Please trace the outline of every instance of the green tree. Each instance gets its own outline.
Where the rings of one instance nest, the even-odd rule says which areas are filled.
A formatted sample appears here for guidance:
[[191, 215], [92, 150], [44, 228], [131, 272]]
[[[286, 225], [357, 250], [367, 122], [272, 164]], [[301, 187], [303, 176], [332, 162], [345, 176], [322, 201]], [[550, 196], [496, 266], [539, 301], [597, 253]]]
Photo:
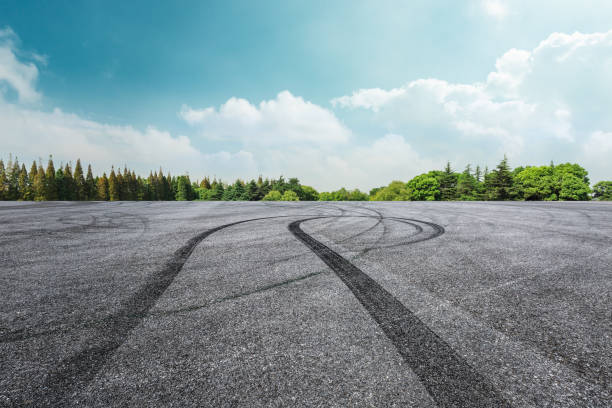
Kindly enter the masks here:
[[439, 200], [441, 195], [439, 182], [437, 178], [429, 174], [421, 174], [409, 181], [406, 186], [409, 192], [409, 199], [413, 201], [430, 201]]
[[211, 185], [211, 191], [209, 197], [210, 200], [218, 201], [223, 199], [224, 193], [225, 193], [225, 189], [223, 183], [219, 181], [218, 183], [215, 179]]
[[563, 177], [559, 194], [559, 200], [577, 201], [581, 200], [582, 201], [589, 200], [591, 191], [589, 185], [580, 178], [572, 174], [565, 174]]
[[472, 174], [470, 165], [468, 164], [463, 172], [458, 176], [457, 189], [457, 195], [459, 200], [475, 200], [477, 197], [477, 182], [476, 178]]
[[598, 200], [612, 200], [612, 181], [600, 181], [594, 185], [593, 190], [593, 197]]
[[14, 163], [10, 158], [6, 169], [7, 175], [8, 184], [7, 195], [9, 200], [16, 200], [20, 199], [19, 182], [20, 168], [18, 160], [16, 156]]
[[300, 201], [298, 196], [296, 192], [292, 190], [286, 190], [283, 194], [281, 198], [281, 201]]
[[554, 191], [554, 182], [550, 166], [526, 167], [515, 176], [516, 187], [515, 189], [518, 195], [518, 198], [529, 201], [540, 200], [555, 200], [558, 198]]
[[304, 201], [317, 201], [319, 198], [319, 193], [313, 187], [309, 186], [302, 185], [301, 188], [302, 192], [302, 196], [301, 200]]
[[98, 178], [97, 185], [97, 199], [101, 201], [108, 201], [109, 199], [109, 185], [106, 173], [103, 173], [103, 176]]
[[55, 183], [57, 191], [57, 199], [61, 201], [62, 201], [66, 200], [66, 196], [64, 178], [64, 171], [61, 165], [60, 165], [58, 169], [56, 170], [55, 175]]
[[[120, 169], [118, 172], [117, 170], [115, 177], [115, 181], [117, 192], [117, 199], [118, 201], [122, 201], [127, 200], [127, 192], [125, 186], [123, 175], [122, 175]], [[110, 179], [109, 177], [109, 195], [110, 193]]]
[[232, 200], [246, 200], [246, 192], [244, 183], [240, 180], [236, 180], [233, 186], [233, 194]]
[[7, 200], [8, 198], [8, 193], [7, 195], [8, 187], [8, 179], [7, 177], [4, 163], [2, 159], [0, 159], [0, 200]]
[[255, 201], [259, 199], [259, 189], [257, 183], [254, 181], [256, 180], [252, 180], [246, 185], [245, 190], [246, 199], [250, 201]]
[[58, 199], [58, 188], [56, 184], [55, 176], [56, 172], [54, 166], [53, 160], [51, 155], [49, 158], [45, 175], [45, 200], [53, 201]]
[[176, 201], [189, 201], [194, 199], [194, 192], [190, 181], [188, 175], [177, 176], [177, 184]]
[[108, 178], [108, 196], [110, 201], [119, 201], [120, 199], [120, 191], [116, 174], [114, 170], [114, 165], [111, 169], [111, 170], [110, 174]]
[[87, 189], [85, 177], [84, 177], [80, 159], [77, 159], [74, 171], [73, 180], [74, 178], [74, 187], [75, 191], [74, 198], [76, 200], [87, 200]]
[[85, 184], [85, 192], [86, 200], [92, 200], [96, 198], [97, 194], [97, 189], [96, 182], [95, 182], [90, 164], [88, 164], [87, 177], [86, 175]]
[[18, 179], [19, 193], [19, 200], [32, 200], [33, 198], [29, 181], [28, 174], [26, 168], [24, 164], [22, 164]]
[[47, 186], [46, 175], [41, 163], [39, 163], [35, 178], [33, 187], [34, 193], [34, 199], [37, 201], [43, 201], [47, 200], [47, 193], [48, 191]]
[[279, 191], [275, 190], [271, 190], [269, 193], [264, 196], [262, 200], [265, 201], [278, 201], [282, 200], [282, 195]]
[[211, 184], [208, 177], [205, 177], [200, 184], [200, 187], [205, 189], [210, 190], [211, 188]]
[[411, 192], [408, 188], [406, 184], [400, 181], [393, 181], [386, 187], [376, 193], [370, 200], [377, 201], [409, 201], [411, 198]]
[[64, 178], [63, 177], [64, 195], [63, 200], [71, 201], [76, 199], [76, 188], [75, 181], [73, 177], [70, 165], [67, 163], [65, 167], [63, 172]]
[[482, 180], [482, 173], [479, 165], [477, 165], [474, 173], [474, 177], [479, 184]]
[[28, 176], [29, 177], [29, 181], [30, 191], [31, 196], [30, 200], [36, 200], [37, 193], [36, 190], [36, 179], [38, 172], [37, 164], [34, 160], [33, 162]]
[[499, 201], [508, 200], [513, 199], [513, 179], [506, 155], [491, 174], [491, 192], [490, 199]]
[[453, 171], [449, 161], [445, 167], [442, 173], [439, 177], [440, 198], [445, 201], [449, 201], [457, 199], [457, 185], [458, 175]]

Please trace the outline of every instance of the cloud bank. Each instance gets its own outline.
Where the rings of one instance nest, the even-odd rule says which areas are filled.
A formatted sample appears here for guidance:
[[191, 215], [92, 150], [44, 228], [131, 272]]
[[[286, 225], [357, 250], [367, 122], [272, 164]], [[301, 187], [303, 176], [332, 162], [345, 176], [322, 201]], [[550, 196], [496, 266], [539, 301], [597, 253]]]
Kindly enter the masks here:
[[[341, 186], [366, 189], [388, 183], [393, 179], [408, 180], [420, 172], [442, 167], [448, 158], [459, 168], [469, 162], [493, 165], [507, 152], [512, 164], [541, 164], [549, 161], [576, 161], [586, 166], [593, 181], [612, 178], [612, 118], [608, 110], [612, 103], [612, 32], [584, 34], [553, 33], [531, 50], [510, 49], [496, 60], [494, 69], [479, 83], [453, 83], [437, 78], [416, 79], [394, 89], [366, 88], [333, 99], [329, 109], [283, 90], [273, 98], [255, 103], [233, 96], [217, 107], [194, 108], [184, 105], [177, 114], [189, 127], [189, 135], [173, 135], [154, 126], [141, 129], [97, 122], [57, 109], [43, 110], [44, 96], [36, 87], [40, 67], [45, 65], [45, 58], [20, 50], [17, 35], [8, 28], [0, 31], [0, 141], [4, 150], [29, 159], [52, 152], [57, 161], [80, 159], [96, 164], [98, 172], [124, 163], [143, 174], [162, 166], [176, 174], [188, 171], [193, 177], [216, 176], [226, 180], [258, 176], [295, 176], [319, 189], [335, 189]], [[357, 113], [369, 123], [368, 131], [363, 134], [350, 125], [350, 117]], [[203, 146], [223, 146], [214, 150]]]
[[507, 153], [516, 164], [545, 162], [550, 159], [579, 161], [591, 169], [595, 179], [611, 177], [612, 170], [609, 157], [598, 153], [608, 150], [612, 119], [608, 112], [612, 102], [612, 30], [604, 33], [585, 34], [577, 32], [573, 34], [554, 33], [531, 50], [511, 49], [497, 59], [494, 70], [481, 82], [465, 84], [453, 83], [438, 79], [417, 79], [397, 88], [387, 90], [376, 88], [358, 90], [349, 95], [334, 98], [331, 102], [334, 107], [350, 109], [364, 109], [372, 112], [371, 120], [384, 124], [389, 130], [411, 136], [416, 150], [438, 156], [442, 155], [461, 163], [473, 160], [487, 160], [487, 156], [498, 156]]

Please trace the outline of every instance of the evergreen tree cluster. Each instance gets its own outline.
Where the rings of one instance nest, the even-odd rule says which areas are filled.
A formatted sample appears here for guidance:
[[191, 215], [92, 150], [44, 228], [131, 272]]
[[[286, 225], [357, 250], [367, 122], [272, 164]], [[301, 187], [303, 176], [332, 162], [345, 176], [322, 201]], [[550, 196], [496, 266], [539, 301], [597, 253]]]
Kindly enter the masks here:
[[[0, 158], [0, 200], [50, 201], [55, 200], [69, 201], [76, 200], [97, 200], [108, 201], [137, 200], [160, 200], [195, 199], [196, 195], [187, 176], [172, 177], [170, 174], [164, 175], [162, 171], [151, 173], [146, 179], [136, 175], [125, 167], [122, 172], [111, 167], [109, 175], [105, 173], [101, 176], [94, 176], [90, 164], [85, 172], [79, 159], [73, 167], [70, 163], [63, 164], [56, 168], [51, 156], [45, 169], [40, 161], [32, 163], [28, 173], [25, 164], [20, 164], [17, 158], [10, 157], [7, 165]], [[184, 189], [185, 179], [188, 186], [185, 193]]]
[[239, 179], [232, 184], [225, 184], [215, 179], [211, 182], [207, 177], [195, 188], [200, 200], [246, 201], [257, 201], [261, 200], [270, 201], [315, 201], [319, 199], [319, 194], [314, 188], [300, 184], [298, 178], [290, 178], [288, 181], [282, 176], [277, 179], [264, 179], [260, 176], [257, 180], [252, 180], [245, 182]]
[[578, 164], [567, 163], [558, 165], [518, 167], [512, 170], [506, 157], [491, 171], [469, 165], [460, 173], [454, 171], [448, 162], [443, 170], [435, 170], [418, 175], [407, 182], [393, 181], [389, 185], [372, 189], [369, 193], [342, 188], [336, 191], [318, 193], [313, 187], [300, 184], [297, 178], [286, 179], [282, 176], [277, 179], [259, 178], [246, 182], [239, 179], [232, 184], [227, 184], [215, 178], [212, 183], [208, 177], [199, 182], [191, 182], [189, 175], [172, 176], [161, 171], [151, 172], [145, 179], [125, 167], [121, 170], [112, 167], [109, 173], [93, 176], [91, 165], [84, 169], [79, 159], [73, 167], [71, 163], [62, 164], [56, 169], [51, 156], [44, 168], [40, 160], [32, 163], [29, 170], [15, 158], [10, 157], [6, 165], [0, 158], [0, 200], [23, 200], [36, 201], [59, 200], [91, 200], [112, 201], [135, 200], [157, 201], [217, 200], [230, 201], [401, 201], [503, 200], [588, 200], [592, 197], [599, 200], [612, 200], [612, 181], [598, 182], [591, 191], [587, 171]]

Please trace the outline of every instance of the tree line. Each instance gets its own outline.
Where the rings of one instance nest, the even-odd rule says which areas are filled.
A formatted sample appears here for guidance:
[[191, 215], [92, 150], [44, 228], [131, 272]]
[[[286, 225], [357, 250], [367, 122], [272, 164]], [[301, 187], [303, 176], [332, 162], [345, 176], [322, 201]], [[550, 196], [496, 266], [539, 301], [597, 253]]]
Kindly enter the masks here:
[[448, 162], [444, 170], [434, 170], [417, 176], [407, 182], [395, 181], [384, 187], [376, 188], [370, 191], [370, 200], [392, 201], [394, 200], [417, 201], [423, 200], [436, 201], [462, 200], [460, 201], [485, 200], [499, 201], [504, 200], [540, 201], [572, 201], [596, 199], [603, 200], [612, 200], [612, 182], [608, 181], [599, 182], [591, 189], [587, 171], [579, 165], [574, 163], [555, 164], [510, 168], [507, 158], [506, 157], [491, 171], [487, 168], [481, 169], [479, 165], [473, 169], [469, 163], [462, 172], [454, 172]]
[[357, 189], [349, 190], [344, 188], [329, 192], [318, 192], [312, 187], [300, 184], [298, 178], [254, 179], [247, 181], [237, 180], [231, 184], [206, 177], [201, 181], [192, 182], [188, 175], [173, 176], [161, 170], [149, 173], [148, 177], [138, 176], [124, 165], [123, 171], [112, 167], [109, 173], [94, 176], [90, 165], [84, 170], [79, 158], [73, 167], [70, 162], [56, 167], [51, 156], [44, 168], [40, 160], [31, 164], [29, 173], [24, 163], [10, 157], [6, 165], [0, 158], [0, 200], [48, 201], [52, 200], [149, 201], [221, 200], [226, 201], [402, 201], [541, 200], [612, 200], [612, 181], [602, 181], [590, 187], [587, 171], [579, 165], [570, 163], [510, 168], [506, 157], [491, 171], [469, 165], [461, 172], [455, 172], [448, 162], [443, 170], [434, 170], [417, 176], [406, 182], [394, 181], [388, 185], [372, 189], [368, 194]]

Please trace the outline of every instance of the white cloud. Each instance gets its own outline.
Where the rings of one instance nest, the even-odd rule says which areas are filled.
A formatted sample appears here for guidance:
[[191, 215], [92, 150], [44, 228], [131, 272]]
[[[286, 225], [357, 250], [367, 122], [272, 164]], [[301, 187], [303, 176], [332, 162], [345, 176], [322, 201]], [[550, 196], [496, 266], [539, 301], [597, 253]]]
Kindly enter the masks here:
[[401, 95], [403, 92], [399, 89], [393, 89], [389, 91], [386, 91], [379, 88], [373, 88], [371, 89], [361, 89], [354, 92], [352, 96], [345, 96], [333, 99], [331, 102], [334, 107], [338, 106], [345, 107], [354, 107], [358, 106], [377, 111], [380, 106], [386, 104], [394, 98]]
[[[496, 60], [494, 71], [476, 83], [451, 83], [437, 78], [419, 79], [393, 89], [362, 89], [332, 100], [333, 107], [368, 110], [372, 123], [380, 125], [382, 137], [363, 142], [331, 111], [284, 90], [272, 99], [255, 104], [234, 96], [220, 106], [197, 109], [184, 105], [178, 114], [199, 135], [198, 139], [174, 135], [151, 126], [144, 129], [101, 123], [56, 109], [50, 112], [34, 108], [27, 104], [40, 100], [41, 94], [35, 89], [38, 70], [35, 63], [45, 63], [31, 55], [27, 56], [15, 46], [16, 36], [10, 29], [0, 30], [0, 81], [16, 93], [18, 101], [10, 102], [0, 97], [0, 143], [4, 151], [31, 159], [51, 152], [58, 161], [80, 159], [93, 163], [98, 171], [107, 171], [111, 164], [126, 164], [142, 174], [161, 165], [174, 174], [188, 171], [195, 179], [207, 175], [229, 180], [258, 176], [297, 176], [306, 184], [325, 190], [341, 187], [368, 189], [396, 179], [406, 180], [421, 172], [441, 167], [448, 158], [455, 164], [479, 161], [484, 164], [507, 153], [515, 164], [538, 164], [553, 159], [557, 162], [569, 160], [581, 162], [590, 170], [594, 181], [610, 177], [612, 148], [612, 119], [607, 108], [612, 105], [612, 32], [589, 34], [552, 34], [531, 51], [511, 49]], [[193, 144], [197, 140], [225, 146], [220, 151], [202, 152]]]
[[24, 108], [8, 103], [0, 103], [0, 127], [3, 133], [0, 137], [4, 151], [14, 152], [27, 157], [35, 158], [42, 154], [52, 153], [61, 160], [74, 160], [79, 157], [104, 167], [127, 164], [137, 166], [140, 170], [145, 171], [167, 163], [177, 171], [184, 171], [188, 168], [181, 168], [183, 163], [196, 163], [201, 155], [191, 144], [186, 136], [172, 137], [169, 133], [150, 127], [141, 131], [129, 126], [119, 126], [100, 123], [82, 118], [73, 114], [65, 113], [58, 109], [48, 112]]
[[375, 140], [370, 145], [353, 147], [345, 156], [331, 155], [327, 159], [330, 166], [346, 181], [347, 185], [369, 188], [385, 184], [393, 180], [408, 180], [416, 175], [442, 166], [443, 162], [423, 158], [407, 142], [403, 136], [395, 134], [388, 134], [383, 137]]
[[194, 125], [203, 121], [206, 117], [214, 114], [215, 112], [214, 108], [209, 108], [198, 110], [193, 109], [186, 105], [183, 105], [179, 114], [179, 116], [189, 124]]
[[483, 10], [486, 14], [497, 19], [503, 19], [509, 14], [509, 10], [507, 5], [504, 1], [500, 0], [484, 0], [481, 2]]
[[349, 188], [358, 188], [365, 190], [387, 183], [394, 179], [408, 179], [415, 175], [433, 168], [440, 168], [444, 163], [423, 158], [408, 144], [402, 135], [389, 134], [365, 144], [349, 146], [342, 149], [311, 147], [305, 146], [298, 149], [261, 149], [253, 152], [258, 164], [258, 171], [265, 175], [275, 175], [298, 176], [304, 184], [311, 185], [320, 190], [328, 190], [337, 189], [342, 186]]
[[[437, 79], [419, 79], [390, 90], [376, 88], [359, 90], [331, 101], [334, 106], [367, 109], [373, 112], [372, 120], [378, 121], [388, 129], [410, 136], [413, 147], [420, 151], [429, 149], [450, 159], [469, 160], [506, 153], [517, 163], [545, 162], [549, 160], [581, 160], [579, 152], [603, 141], [605, 133], [597, 133], [597, 129], [612, 129], [612, 119], [607, 108], [612, 105], [612, 30], [606, 33], [574, 34], [553, 33], [531, 51], [512, 49], [496, 60], [495, 69], [481, 83], [455, 84]], [[593, 167], [596, 177], [609, 177], [612, 170], [609, 157], [599, 156], [583, 165]]]
[[[38, 75], [38, 69], [34, 63], [26, 63], [19, 60], [16, 54], [15, 44], [18, 39], [12, 29], [8, 28], [0, 29], [0, 83], [6, 83], [17, 93], [19, 101], [26, 103], [37, 102], [41, 96], [35, 89], [35, 85]], [[41, 57], [34, 54], [39, 62]]]
[[260, 145], [297, 144], [320, 145], [342, 144], [349, 140], [351, 132], [336, 117], [331, 111], [293, 95], [288, 90], [279, 93], [275, 99], [260, 102], [257, 107], [244, 99], [238, 98], [231, 98], [217, 109], [210, 107], [200, 110], [193, 109], [184, 105], [180, 113], [182, 118], [190, 124], [197, 127], [205, 138], [216, 140], [239, 141], [247, 145]]

